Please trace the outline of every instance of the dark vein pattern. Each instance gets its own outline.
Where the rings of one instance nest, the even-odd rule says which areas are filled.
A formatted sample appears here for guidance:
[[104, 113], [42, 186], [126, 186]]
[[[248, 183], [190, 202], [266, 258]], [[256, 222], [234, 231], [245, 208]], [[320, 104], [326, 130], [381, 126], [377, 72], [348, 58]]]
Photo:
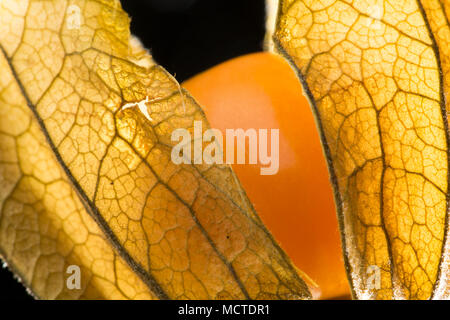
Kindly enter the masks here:
[[[44, 191], [36, 195], [36, 202], [44, 202], [43, 206], [33, 205], [31, 212], [38, 218], [45, 212], [47, 216], [59, 215], [64, 226], [66, 214], [49, 206], [41, 197], [58, 197], [59, 188], [48, 189], [52, 179], [46, 176], [58, 172], [57, 181], [69, 188], [67, 197], [75, 204], [82, 219], [67, 229], [56, 229], [61, 237], [74, 237], [94, 260], [103, 260], [103, 251], [110, 250], [116, 262], [120, 260], [122, 269], [105, 264], [101, 269], [89, 270], [94, 275], [106, 273], [112, 277], [111, 285], [117, 289], [118, 279], [130, 279], [124, 297], [139, 297], [141, 285], [146, 285], [148, 297], [178, 299], [300, 299], [310, 297], [307, 287], [284, 252], [279, 248], [257, 216], [229, 166], [191, 165], [174, 165], [170, 158], [172, 147], [171, 132], [179, 127], [193, 131], [193, 121], [202, 121], [204, 131], [209, 127], [199, 107], [165, 70], [154, 64], [150, 57], [129, 34], [129, 17], [121, 10], [119, 1], [31, 1], [2, 1], [0, 5], [1, 31], [7, 31], [0, 41], [3, 53], [2, 72], [10, 75], [1, 88], [11, 87], [15, 96], [1, 96], [3, 100], [12, 101], [20, 107], [30, 125], [35, 127], [33, 135], [43, 150], [40, 162], [30, 157], [25, 158], [31, 179], [39, 180]], [[5, 258], [13, 264], [26, 283], [39, 297], [50, 298], [61, 297], [62, 288], [54, 285], [63, 277], [60, 268], [53, 273], [40, 275], [36, 285], [32, 282], [37, 273], [23, 260], [16, 260], [14, 249], [3, 249]], [[4, 207], [13, 196], [20, 201], [12, 189], [24, 172], [11, 151], [11, 157], [2, 158], [1, 166], [11, 165], [18, 177], [13, 178], [5, 166], [2, 176], [12, 180], [1, 193]], [[79, 230], [87, 220], [94, 224], [102, 246], [90, 248]], [[1, 242], [17, 246], [17, 227], [2, 213], [6, 231], [0, 235]], [[75, 4], [82, 12], [80, 28], [68, 28], [68, 7]], [[148, 106], [151, 122], [137, 108], [121, 109], [126, 103], [142, 101], [148, 97], [152, 101]], [[63, 264], [67, 264], [65, 251], [69, 245], [57, 238], [52, 241], [56, 247], [53, 253]], [[21, 249], [33, 254], [48, 265], [52, 264], [38, 248]], [[18, 136], [29, 129], [11, 136], [11, 150], [18, 149]], [[37, 229], [34, 235], [42, 248], [45, 235]], [[22, 218], [23, 212], [16, 207], [15, 216]], [[11, 119], [15, 122], [26, 122], [17, 116]], [[125, 276], [124, 268], [136, 278]], [[40, 290], [42, 283], [51, 288]], [[85, 264], [84, 255], [78, 259]], [[106, 295], [102, 286], [99, 293]]]
[[[441, 276], [445, 267], [443, 254], [447, 230], [448, 154], [448, 129], [445, 108], [445, 87], [438, 46], [428, 16], [420, 4], [414, 0], [394, 1], [320, 1], [280, 0], [274, 40], [276, 49], [291, 61], [296, 68], [317, 116], [334, 185], [347, 267], [355, 298], [365, 299], [428, 299], [434, 296], [444, 297], [439, 282], [445, 281]], [[441, 44], [445, 53], [449, 45]]]

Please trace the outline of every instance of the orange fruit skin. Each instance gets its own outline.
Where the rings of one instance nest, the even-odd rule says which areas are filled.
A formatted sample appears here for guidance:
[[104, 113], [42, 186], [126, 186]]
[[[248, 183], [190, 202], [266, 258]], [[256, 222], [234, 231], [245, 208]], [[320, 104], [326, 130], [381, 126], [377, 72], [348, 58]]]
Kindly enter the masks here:
[[203, 108], [212, 127], [220, 130], [225, 134], [226, 129], [280, 129], [279, 172], [274, 176], [261, 176], [259, 165], [232, 165], [235, 171], [255, 208], [266, 225], [280, 245], [288, 254], [296, 266], [314, 280], [319, 286], [322, 299], [342, 298], [351, 295], [344, 266], [332, 189], [315, 121], [308, 101], [302, 93], [302, 87], [293, 70], [285, 60], [271, 53], [258, 53], [240, 57], [224, 63], [194, 77], [181, 85], [191, 93]]

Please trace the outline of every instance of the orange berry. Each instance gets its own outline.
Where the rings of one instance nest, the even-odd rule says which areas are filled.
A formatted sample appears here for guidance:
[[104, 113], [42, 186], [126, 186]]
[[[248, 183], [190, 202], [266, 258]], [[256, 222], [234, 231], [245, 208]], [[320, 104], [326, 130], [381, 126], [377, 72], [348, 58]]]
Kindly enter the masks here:
[[345, 271], [332, 189], [316, 125], [308, 101], [302, 93], [302, 87], [292, 68], [282, 58], [270, 53], [257, 53], [231, 60], [198, 75], [183, 84], [203, 107], [211, 126], [225, 133], [225, 129], [280, 129], [280, 145], [279, 173], [271, 176], [261, 176], [259, 165], [232, 165], [255, 208], [270, 231], [290, 257], [296, 266], [309, 276], [320, 286], [321, 298], [337, 298], [349, 296], [350, 291]]

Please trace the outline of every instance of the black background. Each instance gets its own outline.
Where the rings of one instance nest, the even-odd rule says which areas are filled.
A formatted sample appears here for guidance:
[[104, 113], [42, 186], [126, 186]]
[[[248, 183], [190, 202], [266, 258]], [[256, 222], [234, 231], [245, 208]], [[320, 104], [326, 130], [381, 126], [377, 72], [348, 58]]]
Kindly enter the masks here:
[[[123, 1], [123, 7], [132, 17], [131, 29], [134, 34], [138, 36], [151, 51], [155, 60], [173, 74], [180, 82], [223, 61], [247, 53], [261, 51], [265, 32], [265, 11], [264, 0], [156, 0], [136, 1]], [[174, 7], [189, 7], [177, 12]], [[173, 11], [167, 11], [167, 8], [172, 6]], [[159, 10], [154, 8], [159, 6]]]
[[[131, 27], [132, 33], [138, 36], [146, 47], [150, 49], [155, 60], [173, 74], [181, 82], [196, 74], [233, 57], [262, 50], [264, 34], [265, 14], [264, 0], [122, 0], [122, 5], [132, 18]], [[16, 281], [8, 270], [0, 267], [0, 299], [31, 299], [21, 284]]]

